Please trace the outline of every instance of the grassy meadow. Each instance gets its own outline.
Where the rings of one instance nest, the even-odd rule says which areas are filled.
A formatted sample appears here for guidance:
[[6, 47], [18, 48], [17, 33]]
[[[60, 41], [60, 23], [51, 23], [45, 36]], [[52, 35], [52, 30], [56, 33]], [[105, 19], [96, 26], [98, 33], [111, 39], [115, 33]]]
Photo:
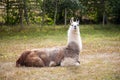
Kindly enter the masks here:
[[113, 25], [111, 24], [103, 26], [101, 25], [80, 25], [80, 31], [82, 39], [83, 45], [83, 49], [81, 53], [80, 52], [80, 57], [81, 65], [78, 67], [46, 67], [42, 68], [30, 67], [15, 67], [15, 63], [18, 58], [23, 51], [25, 50], [37, 48], [44, 48], [49, 47], [49, 48], [57, 46], [65, 46], [67, 42], [67, 34], [68, 26], [66, 27], [62, 26], [64, 25], [54, 26], [45, 26], [41, 27], [38, 25], [33, 25], [25, 26], [23, 31], [19, 31], [19, 26], [13, 26], [7, 27], [9, 26], [0, 26], [0, 80], [120, 80], [120, 25]]

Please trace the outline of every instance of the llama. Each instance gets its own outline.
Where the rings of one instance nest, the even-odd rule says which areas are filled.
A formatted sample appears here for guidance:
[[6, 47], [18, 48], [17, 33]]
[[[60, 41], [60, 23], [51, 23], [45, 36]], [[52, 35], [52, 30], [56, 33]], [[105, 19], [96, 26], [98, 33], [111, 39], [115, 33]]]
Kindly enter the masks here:
[[[74, 42], [70, 42], [67, 46], [59, 47], [51, 48], [35, 49], [26, 51], [25, 50], [16, 62], [16, 66], [18, 67], [20, 66], [35, 67], [51, 67], [60, 66], [64, 66], [79, 65], [79, 49], [78, 45]], [[68, 62], [65, 61], [69, 60], [68, 61]], [[68, 65], [65, 65], [66, 64]]]
[[73, 21], [73, 18], [71, 18], [70, 22], [71, 24], [68, 31], [68, 44], [67, 42], [68, 48], [70, 45], [72, 49], [69, 49], [73, 51], [68, 51], [65, 53], [64, 54], [65, 58], [61, 61], [61, 66], [79, 66], [80, 64], [79, 58], [79, 54], [82, 49], [82, 41], [80, 35], [79, 28], [78, 24], [79, 26], [79, 21]]
[[73, 65], [78, 66], [80, 64], [79, 57], [79, 52], [80, 52], [82, 48], [81, 39], [79, 35], [79, 32], [78, 21], [74, 22], [75, 21], [71, 20], [71, 25], [68, 31], [68, 41], [67, 46], [60, 47], [50, 48], [36, 49], [24, 51], [21, 55], [16, 62], [16, 66], [18, 67], [21, 66], [36, 67], [43, 67], [47, 66], [51, 67], [58, 66], [69, 66]]

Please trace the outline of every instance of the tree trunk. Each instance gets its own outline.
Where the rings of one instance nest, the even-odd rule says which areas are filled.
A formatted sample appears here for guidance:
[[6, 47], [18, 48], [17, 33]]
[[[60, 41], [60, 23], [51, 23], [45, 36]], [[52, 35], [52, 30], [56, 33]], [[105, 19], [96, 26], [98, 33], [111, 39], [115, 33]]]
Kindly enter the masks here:
[[103, 10], [102, 8], [103, 14], [103, 19], [102, 21], [103, 27], [106, 23], [107, 25], [107, 22], [105, 10], [105, 2], [106, 1], [102, 0], [101, 5], [102, 3]]
[[41, 26], [45, 25], [44, 24], [45, 19], [44, 21], [45, 15], [45, 1], [47, 0], [43, 0], [43, 4], [42, 13], [42, 17]]
[[65, 7], [65, 25], [64, 23], [65, 27], [67, 23], [67, 9]]
[[57, 0], [56, 1], [55, 11], [54, 18], [54, 25], [56, 25], [56, 21], [57, 13]]
[[45, 13], [43, 9], [42, 15], [42, 19], [41, 24], [43, 27], [44, 23], [45, 19], [44, 21]]
[[105, 11], [103, 14], [103, 23], [102, 21], [104, 27], [105, 23]]
[[28, 17], [27, 6], [26, 0], [22, 0], [24, 1], [24, 16], [27, 23], [29, 26], [29, 21]]
[[21, 29], [20, 30], [24, 29], [23, 28], [23, 10], [22, 9], [19, 10], [20, 12], [19, 11], [20, 15], [20, 23]]
[[20, 32], [23, 28], [23, 6], [22, 1], [19, 1], [19, 18], [20, 26], [20, 30], [19, 30]]
[[7, 3], [6, 8], [7, 18], [5, 22], [8, 26], [9, 22], [9, 0], [7, 0], [6, 5]]

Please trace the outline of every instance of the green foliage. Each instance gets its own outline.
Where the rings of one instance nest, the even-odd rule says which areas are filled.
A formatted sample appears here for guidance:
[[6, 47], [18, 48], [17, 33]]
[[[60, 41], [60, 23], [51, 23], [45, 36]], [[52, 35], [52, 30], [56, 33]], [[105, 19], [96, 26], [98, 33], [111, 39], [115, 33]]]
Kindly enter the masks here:
[[5, 21], [5, 23], [10, 25], [13, 24], [11, 25], [15, 24], [18, 24], [19, 22], [19, 15], [18, 10], [14, 9], [13, 7], [15, 3], [13, 0], [13, 2], [9, 2], [8, 0], [6, 2], [5, 0], [6, 8], [6, 14], [3, 15], [3, 17]]
[[54, 22], [53, 21], [51, 18], [47, 18], [46, 21], [47, 24], [49, 25], [53, 25]]
[[[72, 16], [77, 17], [82, 20], [83, 22], [85, 18], [85, 22], [86, 24], [88, 20], [90, 22], [101, 23], [103, 21], [103, 17], [105, 14], [106, 20], [106, 21], [110, 21], [110, 22], [119, 24], [120, 22], [120, 9], [119, 4], [120, 6], [120, 0], [6, 0], [2, 0], [0, 3], [2, 6], [0, 7], [4, 7], [4, 11], [6, 11], [4, 15], [3, 14], [3, 18], [6, 24], [18, 24], [20, 23], [20, 19], [22, 16], [22, 20], [25, 24], [25, 22], [35, 23], [39, 23], [41, 24], [45, 22], [45, 24], [53, 24], [54, 17], [55, 19], [57, 20], [55, 20], [57, 24], [62, 24], [64, 23], [65, 11], [66, 8], [67, 12], [67, 20], [69, 20]], [[21, 11], [18, 10], [22, 9], [23, 13], [21, 16], [20, 13]], [[48, 16], [47, 18], [43, 17], [47, 15]], [[56, 18], [55, 17], [55, 12], [56, 14]], [[44, 21], [44, 20], [48, 20], [49, 21]], [[56, 13], [56, 9], [57, 9], [57, 13]], [[49, 19], [49, 20], [47, 19], [48, 17]], [[56, 5], [57, 3], [57, 7]]]
[[80, 7], [80, 3], [79, 0], [62, 0], [61, 3], [62, 4], [61, 7], [73, 10], [78, 9], [80, 9], [81, 5]]
[[107, 11], [110, 16], [110, 20], [114, 23], [115, 23], [119, 24], [120, 22], [120, 9], [119, 4], [120, 6], [120, 0], [108, 0], [107, 2], [107, 6], [105, 7], [109, 7], [107, 9]]

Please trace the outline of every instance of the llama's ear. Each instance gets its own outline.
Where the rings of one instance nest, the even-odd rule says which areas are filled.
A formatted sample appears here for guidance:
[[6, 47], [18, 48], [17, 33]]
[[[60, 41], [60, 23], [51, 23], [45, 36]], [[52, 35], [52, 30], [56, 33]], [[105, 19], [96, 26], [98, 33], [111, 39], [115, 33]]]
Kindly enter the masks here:
[[79, 26], [79, 22], [80, 22], [77, 18], [76, 21], [78, 24]]
[[74, 17], [72, 17], [70, 21], [70, 23], [71, 25], [74, 21]]
[[79, 19], [77, 22], [79, 26]]

